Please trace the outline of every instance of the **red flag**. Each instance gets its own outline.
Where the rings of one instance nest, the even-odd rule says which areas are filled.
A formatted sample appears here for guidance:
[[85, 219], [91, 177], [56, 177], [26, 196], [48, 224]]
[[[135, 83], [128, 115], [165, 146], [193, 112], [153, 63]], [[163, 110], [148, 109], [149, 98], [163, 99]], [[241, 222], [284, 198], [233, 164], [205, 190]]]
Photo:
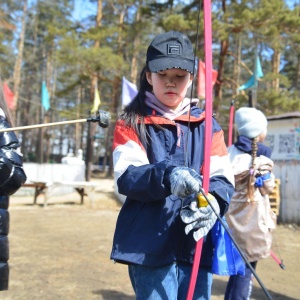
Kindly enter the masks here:
[[4, 81], [3, 86], [4, 98], [5, 98], [7, 105], [9, 108], [9, 109], [13, 110], [15, 105], [14, 102], [14, 94], [9, 88], [8, 86]]
[[[205, 63], [204, 63], [200, 60], [199, 59], [198, 68], [198, 79], [197, 83], [198, 91], [198, 97], [201, 98], [205, 98]], [[212, 69], [212, 88], [217, 81], [218, 71]]]

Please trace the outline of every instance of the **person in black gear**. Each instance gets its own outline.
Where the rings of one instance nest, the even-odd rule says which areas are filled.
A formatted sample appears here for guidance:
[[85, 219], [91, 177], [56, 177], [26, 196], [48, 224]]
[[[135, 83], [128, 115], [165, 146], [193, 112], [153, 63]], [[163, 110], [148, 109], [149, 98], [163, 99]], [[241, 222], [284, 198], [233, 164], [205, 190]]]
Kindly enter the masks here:
[[[22, 155], [19, 151], [20, 146], [17, 138], [14, 132], [10, 131], [11, 132], [1, 132], [0, 135], [0, 290], [7, 290], [9, 283], [9, 267], [8, 263], [9, 257], [9, 245], [8, 241], [9, 225], [9, 214], [8, 210], [9, 204], [9, 196], [15, 193], [23, 184], [26, 180], [26, 176], [22, 167], [23, 162], [22, 159]], [[2, 82], [0, 80], [0, 129], [8, 128], [12, 127], [12, 124], [10, 116], [4, 97]]]

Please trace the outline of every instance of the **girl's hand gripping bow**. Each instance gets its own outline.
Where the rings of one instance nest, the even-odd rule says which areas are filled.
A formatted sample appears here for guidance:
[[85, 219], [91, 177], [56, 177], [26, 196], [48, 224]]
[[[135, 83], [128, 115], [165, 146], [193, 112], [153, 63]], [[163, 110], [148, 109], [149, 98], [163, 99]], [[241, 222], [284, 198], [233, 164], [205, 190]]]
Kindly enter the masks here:
[[[207, 197], [210, 203], [209, 205], [207, 201], [204, 196], [205, 195], [198, 193], [197, 200], [193, 200], [188, 207], [182, 210], [180, 214], [182, 221], [187, 224], [185, 228], [185, 233], [187, 234], [193, 230], [193, 237], [197, 242], [208, 233], [215, 223], [217, 219], [215, 212], [218, 214], [220, 213], [220, 209], [217, 201], [214, 196], [208, 193]], [[214, 210], [210, 207], [213, 206]]]

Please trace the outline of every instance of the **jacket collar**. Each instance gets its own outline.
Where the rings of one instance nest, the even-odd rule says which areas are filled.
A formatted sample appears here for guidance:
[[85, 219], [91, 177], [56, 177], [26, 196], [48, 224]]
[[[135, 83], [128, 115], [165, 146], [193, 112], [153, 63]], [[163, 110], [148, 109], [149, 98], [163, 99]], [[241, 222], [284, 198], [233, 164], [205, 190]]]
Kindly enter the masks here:
[[[251, 154], [252, 149], [251, 142], [252, 144], [252, 140], [244, 136], [238, 136], [237, 141], [234, 145], [235, 145], [235, 147], [239, 149], [239, 150], [249, 154]], [[271, 149], [268, 147], [259, 142], [257, 144], [258, 148], [257, 152], [257, 156], [263, 155], [269, 158], [271, 157]]]

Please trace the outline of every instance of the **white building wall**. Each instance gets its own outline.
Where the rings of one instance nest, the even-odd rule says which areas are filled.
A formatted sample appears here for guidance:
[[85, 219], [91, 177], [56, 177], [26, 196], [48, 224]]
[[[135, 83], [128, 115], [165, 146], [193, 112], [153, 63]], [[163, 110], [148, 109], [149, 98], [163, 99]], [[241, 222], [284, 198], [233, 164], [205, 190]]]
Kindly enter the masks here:
[[285, 119], [280, 119], [268, 120], [268, 132], [265, 144], [269, 146], [272, 150], [272, 158], [274, 162], [274, 171], [275, 177], [280, 179], [281, 183], [280, 188], [281, 201], [280, 208], [279, 221], [283, 223], [293, 223], [300, 224], [300, 147], [300, 118], [289, 118]]
[[265, 142], [272, 150], [272, 160], [300, 160], [300, 118], [293, 118], [291, 119], [284, 119], [268, 120], [268, 132], [267, 137]]
[[280, 179], [281, 182], [280, 187], [280, 193], [281, 197], [279, 218], [279, 222], [291, 224], [291, 223], [300, 224], [300, 181], [299, 177], [300, 169], [300, 161], [274, 161], [274, 171], [275, 177]]

